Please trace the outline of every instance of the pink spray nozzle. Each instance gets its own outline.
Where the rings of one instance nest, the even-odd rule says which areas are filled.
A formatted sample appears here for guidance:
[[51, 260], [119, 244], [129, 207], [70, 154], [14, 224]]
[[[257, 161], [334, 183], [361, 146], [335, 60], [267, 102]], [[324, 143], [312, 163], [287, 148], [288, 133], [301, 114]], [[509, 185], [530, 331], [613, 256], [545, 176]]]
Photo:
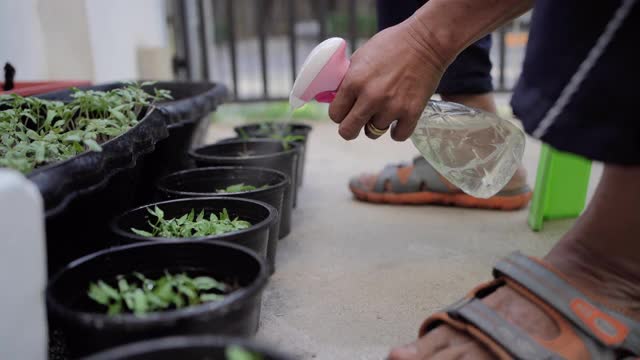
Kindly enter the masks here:
[[292, 107], [296, 108], [301, 106], [305, 103], [314, 99], [320, 102], [331, 102], [334, 98], [336, 92], [348, 69], [350, 62], [346, 55], [346, 40], [339, 38], [331, 38], [324, 41], [313, 49], [305, 61], [291, 91], [290, 100]]

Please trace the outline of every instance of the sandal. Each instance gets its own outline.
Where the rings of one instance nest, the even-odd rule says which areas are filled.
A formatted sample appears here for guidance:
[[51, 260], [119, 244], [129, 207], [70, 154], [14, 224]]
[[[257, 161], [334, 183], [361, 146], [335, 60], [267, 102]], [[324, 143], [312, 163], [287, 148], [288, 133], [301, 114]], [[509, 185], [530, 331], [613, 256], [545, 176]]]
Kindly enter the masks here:
[[[494, 268], [495, 279], [473, 290], [470, 294], [441, 313], [435, 314], [426, 320], [420, 330], [419, 335], [423, 336], [441, 324], [446, 324], [472, 337], [484, 345], [499, 359], [629, 359], [640, 356], [640, 323], [593, 300], [577, 289], [558, 272], [539, 260], [525, 256], [519, 253], [515, 253], [500, 261]], [[528, 334], [518, 327], [505, 319], [480, 300], [502, 286], [507, 286], [537, 305], [555, 322], [560, 330], [560, 335], [549, 341]]]
[[414, 158], [413, 165], [388, 165], [377, 175], [372, 176], [366, 175], [351, 179], [349, 186], [356, 199], [377, 203], [406, 204], [438, 204], [491, 209], [510, 210], [519, 209], [527, 205], [532, 195], [531, 189], [525, 184], [516, 189], [502, 191], [490, 198], [486, 199], [477, 198], [466, 194], [443, 178], [422, 156]]

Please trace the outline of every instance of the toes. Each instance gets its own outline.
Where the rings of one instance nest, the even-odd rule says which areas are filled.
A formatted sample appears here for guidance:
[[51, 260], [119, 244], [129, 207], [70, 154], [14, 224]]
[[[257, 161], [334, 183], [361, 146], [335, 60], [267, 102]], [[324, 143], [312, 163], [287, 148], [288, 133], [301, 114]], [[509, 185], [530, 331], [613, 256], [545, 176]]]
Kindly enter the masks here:
[[492, 357], [482, 345], [476, 342], [470, 337], [463, 333], [458, 331], [451, 327], [446, 325], [440, 325], [418, 340], [414, 343], [393, 349], [388, 356], [388, 360], [412, 360], [435, 359], [449, 360], [454, 359], [492, 359]]
[[377, 179], [378, 174], [371, 174], [365, 173], [351, 179], [350, 182], [350, 186], [360, 188], [367, 191], [372, 191], [375, 186]]
[[435, 360], [465, 360], [469, 359], [478, 360], [489, 360], [493, 359], [490, 353], [485, 351], [484, 347], [474, 342], [468, 342], [462, 344], [445, 348], [445, 349], [434, 354], [428, 359]]
[[410, 344], [405, 346], [393, 349], [387, 358], [387, 360], [415, 360], [420, 359], [418, 354], [418, 350], [415, 344]]

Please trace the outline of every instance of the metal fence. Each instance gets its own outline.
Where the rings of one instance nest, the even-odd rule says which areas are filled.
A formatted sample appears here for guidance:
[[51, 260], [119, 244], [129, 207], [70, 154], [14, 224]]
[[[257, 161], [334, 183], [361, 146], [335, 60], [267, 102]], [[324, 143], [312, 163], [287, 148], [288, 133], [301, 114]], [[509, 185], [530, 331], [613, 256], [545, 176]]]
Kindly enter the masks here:
[[[311, 49], [321, 41], [332, 36], [339, 36], [346, 39], [351, 49], [355, 49], [376, 32], [375, 0], [167, 0], [175, 48], [174, 69], [178, 78], [195, 80], [208, 79], [226, 84], [230, 89], [233, 101], [242, 102], [280, 100], [286, 99], [300, 66]], [[525, 16], [514, 23], [497, 31], [494, 35], [494, 46], [492, 54], [494, 84], [497, 91], [509, 91], [518, 77], [523, 56], [529, 17]]]

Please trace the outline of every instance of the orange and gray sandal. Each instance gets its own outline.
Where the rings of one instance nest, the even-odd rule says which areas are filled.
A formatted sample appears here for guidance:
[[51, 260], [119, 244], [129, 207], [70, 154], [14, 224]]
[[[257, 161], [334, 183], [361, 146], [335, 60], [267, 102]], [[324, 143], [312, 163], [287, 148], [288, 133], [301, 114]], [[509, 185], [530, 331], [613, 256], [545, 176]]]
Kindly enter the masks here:
[[401, 165], [388, 165], [376, 176], [374, 181], [364, 181], [362, 177], [353, 178], [348, 186], [357, 199], [377, 203], [406, 204], [438, 204], [468, 207], [507, 210], [514, 210], [519, 209], [527, 205], [532, 195], [531, 189], [525, 184], [520, 188], [508, 191], [502, 191], [490, 198], [486, 199], [476, 198], [466, 194], [446, 181], [422, 156], [414, 159], [413, 166]]
[[[428, 318], [421, 327], [419, 335], [422, 336], [442, 324], [447, 324], [479, 341], [499, 359], [633, 359], [640, 355], [640, 323], [595, 301], [573, 286], [558, 272], [539, 260], [525, 256], [519, 253], [515, 253], [500, 261], [494, 268], [494, 280], [475, 289], [467, 296], [444, 311]], [[507, 286], [539, 306], [557, 325], [560, 330], [560, 335], [551, 340], [538, 338], [528, 334], [523, 330], [505, 319], [480, 300], [502, 286]]]

